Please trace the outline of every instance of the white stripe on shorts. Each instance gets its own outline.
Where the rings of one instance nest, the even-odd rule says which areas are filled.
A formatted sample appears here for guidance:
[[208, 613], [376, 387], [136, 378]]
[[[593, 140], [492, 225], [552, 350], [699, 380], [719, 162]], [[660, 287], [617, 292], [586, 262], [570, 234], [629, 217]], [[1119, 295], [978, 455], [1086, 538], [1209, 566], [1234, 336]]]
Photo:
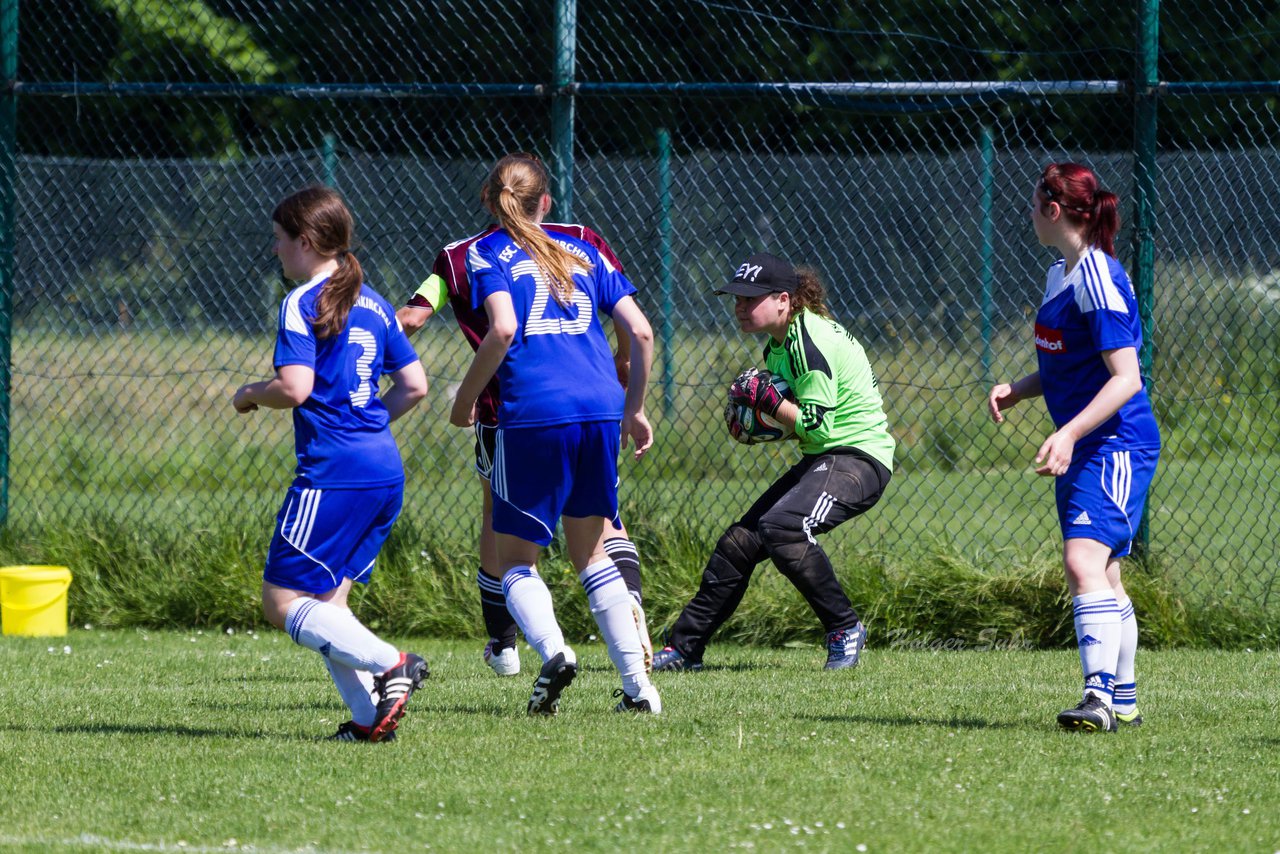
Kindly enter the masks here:
[[301, 493], [299, 503], [292, 527], [286, 530], [287, 519], [281, 523], [281, 533], [286, 542], [305, 553], [319, 508], [322, 490], [316, 489], [304, 489]]
[[287, 542], [291, 542], [290, 532], [292, 528], [296, 526], [297, 520], [297, 516], [301, 511], [301, 500], [296, 507], [292, 503], [287, 507], [280, 521], [280, 532], [283, 539]]
[[1127, 505], [1131, 494], [1132, 482], [1132, 469], [1129, 451], [1112, 452], [1112, 469], [1110, 479], [1110, 490], [1107, 489], [1105, 467], [1103, 474], [1103, 485], [1104, 491], [1127, 517]]
[[505, 456], [504, 447], [504, 431], [498, 427], [495, 434], [494, 453], [492, 464], [491, 484], [494, 493], [498, 498], [506, 499]]

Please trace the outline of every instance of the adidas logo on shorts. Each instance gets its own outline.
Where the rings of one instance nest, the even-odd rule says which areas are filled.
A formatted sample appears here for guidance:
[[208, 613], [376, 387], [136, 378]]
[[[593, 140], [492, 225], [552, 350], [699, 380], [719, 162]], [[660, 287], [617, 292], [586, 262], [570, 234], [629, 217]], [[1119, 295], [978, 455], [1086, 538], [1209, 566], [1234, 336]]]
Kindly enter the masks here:
[[1075, 518], [1072, 523], [1074, 525], [1092, 525], [1091, 520], [1086, 511], [1085, 511]]

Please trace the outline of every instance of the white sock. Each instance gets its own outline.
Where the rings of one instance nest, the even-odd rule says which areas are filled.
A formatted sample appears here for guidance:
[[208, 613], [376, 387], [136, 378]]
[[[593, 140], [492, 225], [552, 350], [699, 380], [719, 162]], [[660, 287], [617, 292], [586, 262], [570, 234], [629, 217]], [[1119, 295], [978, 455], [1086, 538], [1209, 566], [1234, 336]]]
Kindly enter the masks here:
[[372, 697], [374, 689], [373, 676], [369, 671], [355, 669], [334, 661], [331, 657], [324, 659], [332, 678], [344, 702], [350, 710], [353, 722], [367, 728], [372, 725], [376, 712], [376, 707]]
[[508, 609], [527, 641], [539, 654], [544, 662], [565, 649], [564, 637], [555, 617], [551, 594], [535, 568], [531, 566], [514, 566], [503, 574], [502, 583]]
[[611, 659], [621, 675], [624, 691], [633, 698], [650, 683], [644, 668], [644, 655], [641, 640], [632, 609], [633, 600], [617, 568], [612, 561], [606, 558], [585, 568], [578, 576], [587, 594], [589, 606], [604, 639]]
[[1114, 594], [1110, 589], [1073, 597], [1074, 621], [1084, 680], [1084, 694], [1092, 693], [1110, 706], [1112, 702], [1120, 644], [1120, 615]]
[[1113, 708], [1119, 713], [1130, 714], [1136, 710], [1136, 690], [1135, 659], [1138, 642], [1138, 628], [1132, 601], [1127, 597], [1117, 602], [1120, 613], [1121, 624], [1119, 653], [1116, 674]]
[[393, 646], [380, 639], [361, 623], [350, 610], [308, 597], [300, 597], [290, 602], [285, 621], [285, 629], [295, 642], [351, 668], [379, 673], [397, 665], [400, 658], [400, 652]]

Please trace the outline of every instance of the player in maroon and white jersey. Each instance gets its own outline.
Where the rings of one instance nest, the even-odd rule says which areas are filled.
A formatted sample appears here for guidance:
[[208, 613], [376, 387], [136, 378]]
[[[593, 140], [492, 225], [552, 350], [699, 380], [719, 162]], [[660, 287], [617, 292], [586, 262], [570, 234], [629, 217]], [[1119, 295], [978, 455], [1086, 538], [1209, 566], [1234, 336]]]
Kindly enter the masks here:
[[[488, 483], [493, 465], [499, 395], [496, 376], [477, 400], [475, 467], [483, 482], [482, 524], [479, 540], [480, 565], [476, 577], [485, 625], [490, 638], [484, 649], [485, 662], [500, 676], [518, 675], [521, 666], [516, 648], [517, 625], [507, 609], [498, 563], [492, 521], [492, 499]], [[458, 326], [473, 350], [478, 347], [490, 324], [482, 308], [472, 308], [471, 286], [466, 271], [466, 255], [472, 244], [496, 230], [498, 225], [489, 225], [484, 231], [445, 246], [436, 256], [431, 273], [396, 315], [407, 334], [414, 335], [446, 302], [452, 307]], [[621, 573], [634, 602], [635, 615], [645, 649], [646, 667], [651, 662], [652, 652], [642, 605], [639, 554], [623, 527], [605, 542], [606, 551]], [[623, 268], [613, 251], [598, 234], [585, 225], [543, 223], [545, 230], [562, 233], [589, 243], [619, 271]], [[630, 365], [629, 339], [619, 335], [615, 361], [619, 382], [626, 386]]]

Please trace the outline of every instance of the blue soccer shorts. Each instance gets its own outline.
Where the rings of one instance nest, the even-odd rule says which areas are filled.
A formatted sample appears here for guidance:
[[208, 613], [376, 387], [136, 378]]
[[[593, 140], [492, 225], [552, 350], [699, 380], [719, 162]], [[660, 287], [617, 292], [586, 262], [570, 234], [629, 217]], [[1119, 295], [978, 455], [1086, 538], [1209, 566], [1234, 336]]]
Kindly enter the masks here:
[[1077, 454], [1066, 472], [1055, 480], [1055, 493], [1062, 539], [1091, 539], [1112, 547], [1112, 557], [1123, 557], [1129, 554], [1133, 537], [1138, 527], [1159, 456], [1159, 448], [1128, 449], [1112, 444], [1104, 444]]
[[617, 522], [618, 510], [617, 492], [618, 476], [617, 460], [620, 447], [620, 427], [616, 420], [522, 428], [498, 428], [496, 438], [493, 470], [490, 486], [493, 499], [493, 529], [545, 547], [550, 543], [561, 515], [579, 518], [601, 516]]
[[336, 589], [346, 577], [361, 583], [368, 583], [376, 559], [400, 511], [403, 497], [403, 483], [390, 486], [359, 489], [325, 489], [291, 486], [279, 513], [264, 572], [264, 580], [282, 587], [318, 595]]

